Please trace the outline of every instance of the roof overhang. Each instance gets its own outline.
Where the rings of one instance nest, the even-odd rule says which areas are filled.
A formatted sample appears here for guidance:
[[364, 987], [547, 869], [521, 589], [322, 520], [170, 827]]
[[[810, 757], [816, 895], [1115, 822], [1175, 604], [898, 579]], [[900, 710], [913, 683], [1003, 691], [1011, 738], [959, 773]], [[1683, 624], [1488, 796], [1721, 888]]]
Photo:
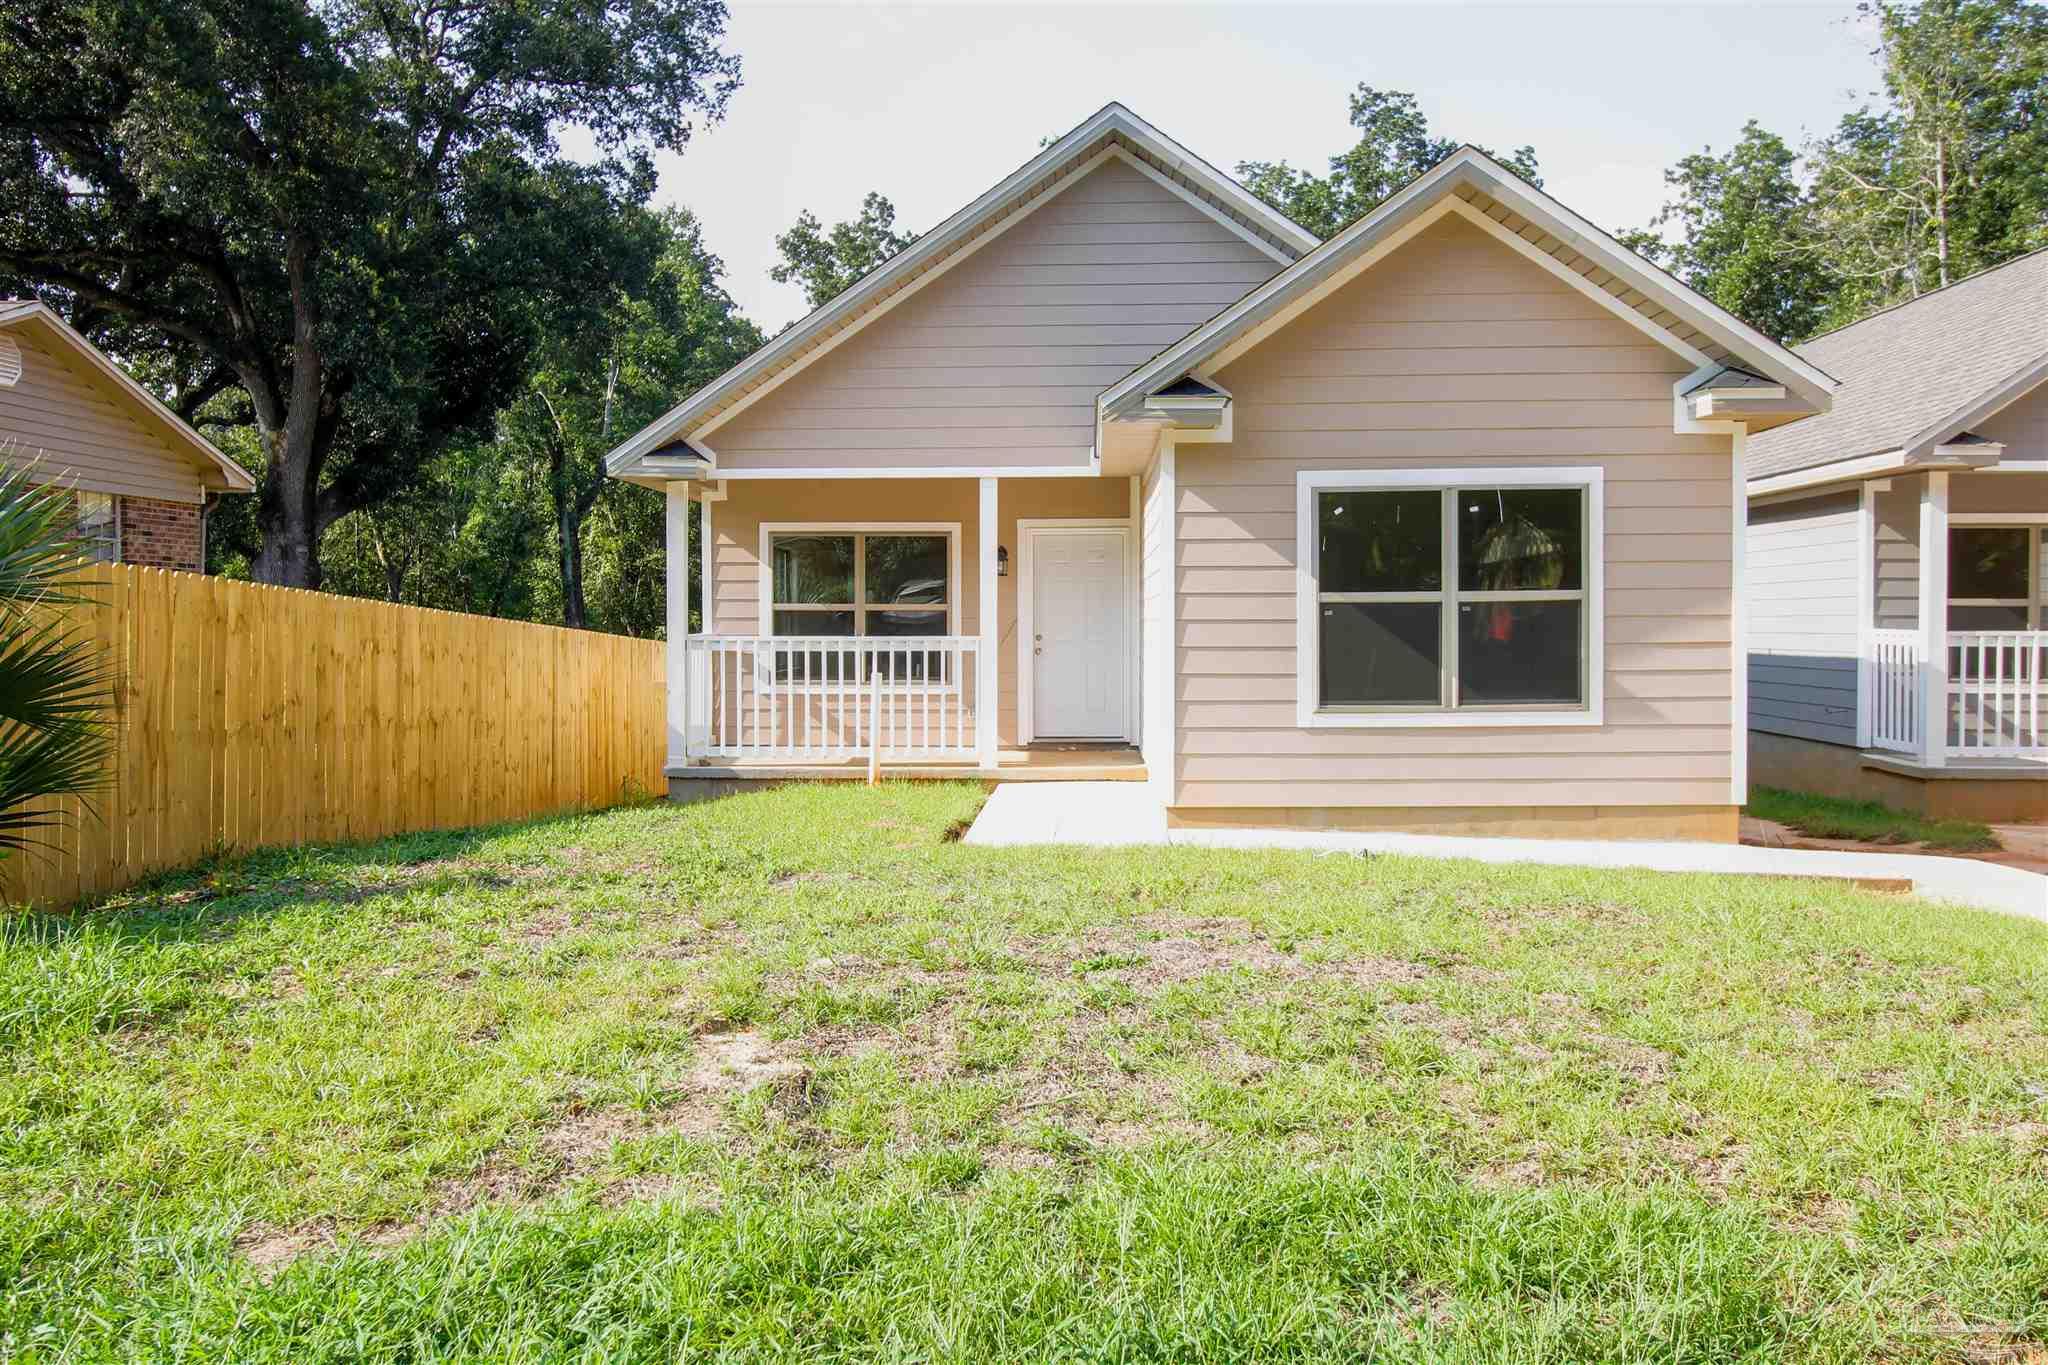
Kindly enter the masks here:
[[214, 446], [42, 302], [23, 300], [0, 304], [0, 329], [30, 328], [68, 350], [111, 383], [138, 406], [144, 425], [201, 467], [201, 484], [216, 491], [248, 493], [257, 488], [253, 475]]
[[941, 270], [1092, 167], [1099, 158], [1118, 154], [1179, 194], [1194, 194], [1219, 220], [1278, 261], [1290, 263], [1315, 247], [1318, 239], [1119, 103], [1111, 103], [902, 251], [869, 272], [847, 290], [796, 323], [607, 455], [608, 474], [635, 482], [659, 482], [661, 477], [642, 462], [649, 451], [682, 437], [702, 438], [740, 407], [798, 371]]
[[[1827, 410], [1837, 383], [1832, 377], [1685, 286], [1473, 147], [1454, 154], [1228, 309], [1103, 392], [1097, 403], [1100, 420], [1121, 420], [1145, 408], [1155, 393], [1185, 375], [1208, 377], [1445, 213], [1462, 213], [1529, 258], [1577, 282], [1618, 315], [1702, 368], [1715, 364], [1710, 345], [1735, 366], [1785, 391], [1781, 402], [1803, 414]], [[1534, 235], [1555, 244], [1547, 249], [1466, 201], [1466, 195], [1480, 196], [1503, 212], [1540, 230]]]
[[1940, 471], [1963, 472], [1997, 467], [2004, 450], [2003, 444], [1965, 433], [1955, 439], [1914, 450], [1900, 449], [1849, 458], [1747, 481], [1746, 491], [1752, 499], [1892, 477]]

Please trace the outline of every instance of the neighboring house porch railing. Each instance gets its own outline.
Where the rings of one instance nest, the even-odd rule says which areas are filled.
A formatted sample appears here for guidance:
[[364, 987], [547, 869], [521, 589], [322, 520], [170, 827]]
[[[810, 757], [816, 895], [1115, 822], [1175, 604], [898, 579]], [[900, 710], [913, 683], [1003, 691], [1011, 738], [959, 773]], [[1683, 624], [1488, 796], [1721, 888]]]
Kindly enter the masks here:
[[818, 764], [866, 759], [872, 767], [884, 762], [972, 761], [977, 757], [978, 637], [896, 637], [695, 635], [687, 637], [688, 757]]
[[[2048, 758], [2048, 726], [2043, 726], [2048, 704], [2048, 631], [1951, 632], [1947, 635], [1946, 704], [1937, 711], [1944, 718], [1943, 755], [1960, 758]], [[1922, 754], [1923, 700], [1930, 677], [1922, 635], [1918, 631], [1880, 630], [1872, 632], [1864, 695], [1873, 747], [1910, 754]]]

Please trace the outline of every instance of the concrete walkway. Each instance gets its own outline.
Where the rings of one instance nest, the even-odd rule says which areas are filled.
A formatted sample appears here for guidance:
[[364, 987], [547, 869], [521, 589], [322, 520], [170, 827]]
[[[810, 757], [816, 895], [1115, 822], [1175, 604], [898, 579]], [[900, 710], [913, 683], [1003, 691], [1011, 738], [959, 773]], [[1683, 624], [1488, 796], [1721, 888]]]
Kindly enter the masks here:
[[1148, 785], [1122, 783], [998, 784], [963, 841], [974, 845], [1003, 846], [1051, 844], [1113, 846], [1174, 844], [1207, 847], [1389, 853], [1493, 862], [1827, 878], [1905, 879], [1918, 895], [2048, 921], [2048, 877], [2007, 866], [1929, 855], [1758, 848], [1736, 845], [1651, 841], [1597, 841], [1451, 837], [1398, 833], [1351, 833], [1276, 829], [1204, 830], [1168, 829], [1164, 810]]

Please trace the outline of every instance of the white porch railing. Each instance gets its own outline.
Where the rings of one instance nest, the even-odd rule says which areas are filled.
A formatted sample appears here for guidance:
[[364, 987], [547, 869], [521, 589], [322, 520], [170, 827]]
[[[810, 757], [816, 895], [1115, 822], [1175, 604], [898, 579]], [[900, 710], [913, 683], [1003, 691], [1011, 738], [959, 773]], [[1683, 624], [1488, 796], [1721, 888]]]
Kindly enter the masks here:
[[1969, 757], [2004, 757], [2048, 754], [2048, 735], [2042, 728], [2043, 653], [2048, 650], [2048, 631], [1951, 632], [1949, 633], [1949, 753]]
[[978, 755], [976, 709], [979, 692], [978, 637], [696, 636], [686, 637], [688, 715], [686, 745], [688, 756], [776, 762], [880, 762], [973, 760]]
[[1921, 704], [1924, 655], [1923, 637], [1917, 630], [1876, 630], [1869, 635], [1871, 658], [1866, 674], [1864, 704], [1871, 719], [1871, 737], [1874, 747], [1915, 754], [1920, 753], [1924, 710]]
[[[1948, 674], [1943, 754], [1956, 757], [2048, 757], [2048, 727], [2044, 727], [2044, 712], [2048, 712], [2048, 631], [1950, 632], [1947, 634]], [[1872, 632], [1864, 701], [1870, 720], [1873, 747], [1911, 754], [1922, 753], [1923, 698], [1927, 675], [1924, 645], [1919, 631], [1881, 630]]]

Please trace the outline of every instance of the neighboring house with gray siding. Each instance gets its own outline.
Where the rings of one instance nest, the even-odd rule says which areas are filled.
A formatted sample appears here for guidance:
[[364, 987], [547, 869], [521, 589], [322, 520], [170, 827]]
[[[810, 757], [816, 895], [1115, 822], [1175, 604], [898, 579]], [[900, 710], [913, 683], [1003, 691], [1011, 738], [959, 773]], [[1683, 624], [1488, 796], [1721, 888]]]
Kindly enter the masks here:
[[1842, 382], [1830, 411], [1757, 435], [1747, 443], [1750, 511], [1747, 539], [1752, 770], [1772, 785], [1887, 799], [1932, 812], [2008, 818], [2048, 818], [2048, 382], [2048, 252], [2037, 252], [1794, 348]]
[[78, 507], [80, 532], [108, 561], [204, 572], [205, 508], [210, 497], [254, 491], [254, 478], [195, 432], [40, 301], [0, 299], [0, 464], [30, 467], [36, 480], [70, 489]]
[[[1832, 378], [1690, 291], [1476, 149], [1461, 151], [1322, 243], [1122, 106], [1111, 105], [610, 454], [611, 474], [666, 493], [670, 630], [668, 776], [678, 798], [741, 782], [893, 772], [1025, 778], [1121, 777], [1148, 782], [1174, 825], [1276, 825], [1732, 839], [1746, 790], [1746, 701], [1738, 591], [1745, 506], [1740, 441], [1829, 406]], [[691, 578], [703, 580], [703, 634], [688, 633]], [[700, 519], [702, 558], [686, 555], [691, 516]]]

